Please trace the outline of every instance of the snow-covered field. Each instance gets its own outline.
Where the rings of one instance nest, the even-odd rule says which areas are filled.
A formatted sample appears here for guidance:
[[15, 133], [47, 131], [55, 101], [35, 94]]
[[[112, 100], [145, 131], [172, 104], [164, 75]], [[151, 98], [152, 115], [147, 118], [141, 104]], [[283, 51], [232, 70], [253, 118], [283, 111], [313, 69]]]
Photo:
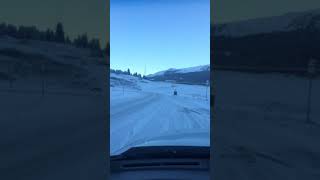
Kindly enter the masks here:
[[[0, 149], [2, 154], [0, 166], [2, 179], [89, 179], [93, 174], [88, 172], [100, 166], [105, 163], [103, 157], [105, 153], [103, 147], [105, 127], [102, 120], [106, 118], [106, 82], [107, 66], [97, 63], [101, 59], [92, 57], [88, 50], [75, 48], [71, 46], [47, 42], [31, 41], [22, 41], [12, 38], [0, 37]], [[38, 73], [38, 64], [44, 61], [48, 64], [47, 68], [52, 68], [51, 64], [57, 69], [49, 69], [45, 76]], [[7, 74], [16, 78], [11, 87], [7, 77], [1, 78], [1, 74], [5, 77]], [[8, 65], [14, 66], [14, 71], [8, 71]], [[85, 76], [76, 76], [80, 72], [85, 72]], [[30, 56], [16, 56], [20, 53], [24, 53]], [[45, 92], [42, 96], [42, 86], [43, 80]], [[61, 74], [60, 68], [64, 70]]]
[[320, 179], [320, 92], [320, 78], [313, 80], [311, 112], [310, 117], [316, 124], [307, 124], [306, 119], [308, 80], [301, 77], [276, 74], [261, 74], [217, 71], [215, 75], [216, 85], [216, 114], [213, 124], [213, 132], [214, 142], [213, 146], [215, 151], [214, 162], [214, 172], [216, 179], [257, 179], [261, 180], [272, 179], [302, 179], [315, 180]]
[[[205, 86], [178, 84], [173, 87], [171, 82], [158, 82], [143, 80], [127, 75], [121, 75], [111, 74], [110, 100], [111, 104], [110, 112], [111, 116], [110, 142], [111, 146], [111, 156], [120, 153], [133, 146], [152, 145], [189, 145], [210, 146], [210, 125], [209, 88], [208, 92]], [[179, 96], [173, 96], [173, 91], [175, 87]], [[206, 93], [208, 93], [208, 101], [206, 98]]]

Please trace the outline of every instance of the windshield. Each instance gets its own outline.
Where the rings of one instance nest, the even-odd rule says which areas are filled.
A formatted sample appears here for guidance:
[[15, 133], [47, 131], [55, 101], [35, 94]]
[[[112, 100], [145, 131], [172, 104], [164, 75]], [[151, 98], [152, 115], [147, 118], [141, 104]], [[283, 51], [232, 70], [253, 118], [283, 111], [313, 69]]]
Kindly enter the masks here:
[[188, 0], [154, 1], [134, 0], [130, 1], [122, 0], [110, 0], [110, 40], [112, 44], [110, 59], [110, 149], [111, 156], [118, 155], [134, 147], [156, 146], [209, 147], [210, 143], [210, 42], [210, 0]]

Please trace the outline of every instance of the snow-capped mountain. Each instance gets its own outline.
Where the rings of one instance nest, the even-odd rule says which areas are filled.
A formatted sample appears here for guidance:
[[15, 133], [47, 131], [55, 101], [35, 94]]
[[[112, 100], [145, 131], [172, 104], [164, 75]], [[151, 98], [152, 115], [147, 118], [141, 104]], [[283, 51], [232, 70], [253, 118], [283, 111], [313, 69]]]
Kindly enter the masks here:
[[186, 68], [179, 69], [171, 68], [167, 70], [158, 72], [153, 74], [148, 75], [147, 77], [152, 78], [152, 77], [161, 76], [165, 74], [171, 74], [176, 73], [174, 74], [181, 73], [181, 74], [188, 73], [197, 72], [206, 71], [210, 71], [210, 66], [208, 65], [201, 65], [203, 66], [198, 66]]
[[210, 65], [200, 65], [202, 66], [198, 66], [192, 67], [179, 69], [171, 68], [167, 70], [148, 75], [147, 78], [151, 80], [164, 81], [169, 80], [173, 80], [177, 82], [183, 83], [198, 84], [202, 84], [209, 80], [210, 74]]
[[233, 36], [233, 37], [249, 35], [254, 34], [266, 33], [278, 31], [287, 31], [307, 26], [311, 23], [315, 21], [319, 24], [320, 9], [316, 9], [307, 11], [299, 12], [293, 12], [278, 16], [259, 18], [240, 21], [213, 25], [213, 32], [215, 36]]

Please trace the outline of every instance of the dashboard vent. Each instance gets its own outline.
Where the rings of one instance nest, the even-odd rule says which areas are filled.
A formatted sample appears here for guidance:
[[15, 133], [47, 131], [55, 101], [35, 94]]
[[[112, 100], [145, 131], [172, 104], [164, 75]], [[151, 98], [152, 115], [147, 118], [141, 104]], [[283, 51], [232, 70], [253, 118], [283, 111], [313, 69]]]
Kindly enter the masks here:
[[143, 167], [143, 168], [148, 167], [153, 167], [170, 166], [198, 166], [201, 164], [198, 162], [152, 162], [148, 163], [134, 163], [124, 164], [123, 166], [124, 168], [128, 168]]
[[152, 168], [150, 169], [157, 168], [165, 169], [169, 168], [190, 169], [207, 169], [209, 164], [201, 161], [174, 161], [170, 160], [168, 161], [148, 161], [150, 162], [142, 161], [136, 161], [128, 162], [128, 161], [124, 163], [124, 162], [120, 164], [121, 169], [125, 169], [129, 170], [134, 169], [147, 169]]

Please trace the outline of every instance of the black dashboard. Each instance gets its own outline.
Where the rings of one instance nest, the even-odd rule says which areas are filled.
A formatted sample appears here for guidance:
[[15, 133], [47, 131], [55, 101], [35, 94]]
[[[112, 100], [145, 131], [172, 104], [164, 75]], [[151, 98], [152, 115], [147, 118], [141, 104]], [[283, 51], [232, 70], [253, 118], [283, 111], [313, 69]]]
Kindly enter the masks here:
[[183, 180], [187, 179], [192, 180], [210, 180], [210, 163], [209, 148], [198, 148], [190, 147], [186, 148], [168, 147], [148, 147], [146, 148], [135, 148], [117, 157], [111, 157], [111, 179], [114, 180]]

